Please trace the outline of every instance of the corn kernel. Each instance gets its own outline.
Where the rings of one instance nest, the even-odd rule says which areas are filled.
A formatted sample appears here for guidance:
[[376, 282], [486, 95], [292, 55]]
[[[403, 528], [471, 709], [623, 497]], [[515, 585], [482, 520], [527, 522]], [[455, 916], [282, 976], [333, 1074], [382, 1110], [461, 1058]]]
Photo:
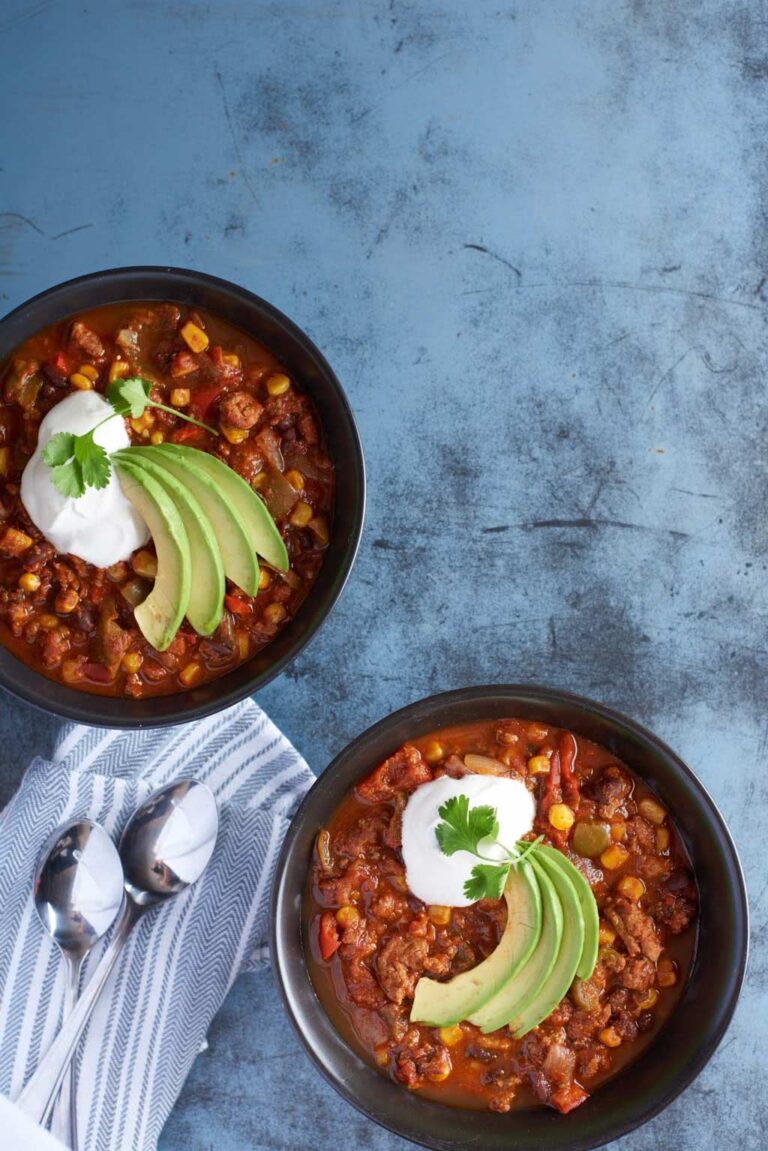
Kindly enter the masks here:
[[20, 576], [18, 581], [18, 585], [21, 590], [32, 593], [38, 590], [42, 584], [39, 576], [32, 572], [27, 572]]
[[236, 633], [236, 637], [239, 657], [242, 660], [246, 659], [250, 653], [250, 639], [248, 633], [242, 630], [238, 630]]
[[77, 389], [85, 391], [93, 389], [93, 382], [86, 376], [78, 372], [76, 372], [70, 375], [69, 380], [70, 384]]
[[163, 443], [165, 438], [163, 431], [157, 430], [151, 434], [150, 439], [151, 444], [155, 445], [159, 445]]
[[209, 345], [209, 338], [206, 332], [197, 325], [189, 321], [182, 326], [180, 334], [191, 351], [199, 353], [205, 351]]
[[48, 631], [58, 626], [59, 621], [57, 616], [50, 613], [45, 613], [40, 616], [39, 621], [40, 625], [44, 630]]
[[99, 377], [99, 371], [93, 364], [83, 364], [77, 369], [78, 373], [84, 376], [92, 382], [97, 381]]
[[629, 857], [629, 852], [621, 845], [617, 843], [612, 845], [603, 851], [600, 857], [600, 862], [603, 867], [607, 869], [615, 869], [623, 865]]
[[276, 625], [282, 622], [287, 617], [287, 612], [284, 606], [280, 603], [272, 603], [265, 608], [264, 615], [265, 621], [271, 624]]
[[548, 756], [544, 755], [537, 755], [532, 757], [528, 761], [528, 772], [533, 775], [548, 773], [550, 768], [550, 761]]
[[444, 747], [436, 740], [430, 740], [425, 748], [424, 757], [429, 764], [433, 765], [440, 761], [444, 756]]
[[291, 382], [288, 376], [282, 373], [275, 373], [269, 377], [266, 383], [267, 390], [270, 396], [278, 396], [287, 392], [290, 388]]
[[441, 1027], [438, 1032], [440, 1040], [445, 1046], [455, 1046], [460, 1042], [463, 1036], [463, 1030], [459, 1024], [455, 1024], [450, 1026]]
[[222, 358], [223, 362], [233, 367], [239, 367], [241, 362], [239, 356], [234, 353], [223, 353]]
[[109, 382], [112, 383], [119, 379], [125, 378], [129, 370], [129, 365], [126, 361], [118, 360], [113, 360], [110, 366], [109, 373]]
[[170, 405], [177, 408], [183, 408], [189, 405], [191, 397], [190, 389], [185, 388], [173, 388], [170, 394]]
[[179, 674], [179, 678], [181, 682], [185, 687], [189, 687], [199, 680], [202, 674], [202, 668], [200, 664], [194, 661], [190, 661]]
[[652, 988], [645, 992], [642, 998], [636, 1001], [637, 1005], [640, 1010], [649, 1010], [655, 1005], [659, 998], [659, 994], [657, 990]]
[[551, 825], [557, 830], [566, 831], [572, 826], [575, 820], [575, 815], [572, 809], [567, 805], [560, 803], [555, 803], [550, 808], [548, 814], [548, 818]]
[[645, 798], [639, 802], [638, 809], [641, 815], [646, 819], [658, 826], [662, 825], [666, 821], [667, 814], [664, 808], [654, 800], [650, 798]]
[[73, 683], [78, 682], [82, 679], [81, 660], [77, 659], [68, 659], [63, 662], [61, 668], [62, 679], [68, 683]]
[[221, 432], [230, 443], [235, 444], [239, 444], [248, 438], [248, 429], [238, 428], [225, 423], [221, 423], [220, 428]]
[[149, 579], [156, 579], [157, 571], [157, 559], [155, 555], [146, 550], [142, 549], [134, 554], [131, 561], [131, 565], [134, 571], [139, 575]]
[[264, 590], [270, 586], [272, 580], [271, 573], [265, 567], [260, 567], [258, 586], [259, 590]]
[[338, 924], [343, 928], [350, 926], [359, 920], [360, 916], [357, 908], [351, 905], [345, 905], [338, 909], [335, 916]]
[[618, 818], [611, 822], [611, 837], [614, 842], [622, 841], [626, 835], [626, 821], [622, 818]]
[[656, 981], [659, 987], [664, 988], [674, 986], [677, 981], [677, 976], [676, 965], [673, 960], [666, 958], [661, 958], [658, 964]]
[[611, 928], [606, 925], [601, 924], [599, 928], [598, 938], [600, 946], [608, 946], [612, 945], [616, 937], [616, 932]]
[[123, 657], [122, 662], [122, 666], [125, 671], [130, 674], [136, 674], [140, 669], [143, 662], [143, 658], [141, 654], [137, 652], [128, 652]]
[[617, 882], [617, 890], [624, 896], [634, 901], [638, 901], [645, 892], [645, 885], [641, 879], [635, 876], [625, 875]]
[[149, 410], [145, 410], [141, 417], [131, 419], [130, 422], [132, 428], [136, 433], [141, 434], [148, 431], [155, 422], [154, 416]]
[[380, 1044], [375, 1049], [375, 1057], [377, 1065], [384, 1067], [388, 1066], [390, 1057], [388, 1047], [386, 1044]]
[[613, 1027], [609, 1027], [602, 1030], [599, 1035], [600, 1040], [606, 1047], [615, 1048], [621, 1045], [621, 1038], [617, 1031]]
[[428, 908], [428, 917], [432, 923], [438, 926], [446, 926], [451, 921], [451, 907], [440, 905], [430, 905]]
[[14, 556], [18, 556], [29, 549], [33, 542], [32, 538], [25, 532], [12, 528], [7, 528], [2, 537], [0, 544], [0, 548], [9, 554]]
[[301, 472], [296, 469], [291, 469], [285, 473], [285, 478], [295, 490], [303, 490], [305, 487], [305, 482], [304, 477]]
[[7, 475], [9, 469], [10, 457], [10, 449], [6, 446], [0, 448], [0, 475]]
[[56, 596], [54, 604], [55, 611], [59, 614], [68, 614], [75, 610], [79, 603], [80, 599], [79, 595], [73, 588], [69, 588], [62, 591]]
[[296, 506], [290, 517], [290, 523], [294, 526], [302, 528], [306, 527], [313, 518], [315, 513], [309, 504], [300, 501]]
[[255, 490], [262, 488], [265, 484], [267, 479], [267, 475], [264, 471], [256, 473], [251, 482], [251, 487]]
[[658, 852], [664, 852], [668, 851], [670, 844], [670, 833], [668, 828], [664, 827], [659, 827], [656, 831], [656, 847]]

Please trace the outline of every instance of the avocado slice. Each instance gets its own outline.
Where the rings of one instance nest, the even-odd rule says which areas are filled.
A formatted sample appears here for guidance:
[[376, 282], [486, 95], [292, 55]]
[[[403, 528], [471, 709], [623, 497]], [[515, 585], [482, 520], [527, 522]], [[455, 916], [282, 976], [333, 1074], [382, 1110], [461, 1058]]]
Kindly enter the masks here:
[[593, 972], [597, 961], [599, 942], [599, 914], [595, 898], [588, 881], [579, 868], [561, 852], [547, 845], [540, 845], [537, 850], [540, 855], [565, 871], [572, 883], [578, 898], [584, 922], [584, 943], [576, 974], [580, 979], [589, 979]]
[[509, 871], [504, 891], [508, 914], [506, 926], [495, 950], [484, 960], [470, 970], [459, 974], [449, 981], [441, 983], [424, 976], [417, 982], [410, 1020], [424, 1022], [436, 1026], [446, 1026], [467, 1018], [472, 1012], [477, 1010], [519, 972], [529, 959], [540, 937], [542, 925], [542, 899], [532, 868], [527, 861]]
[[157, 573], [152, 590], [144, 601], [135, 608], [134, 614], [139, 627], [147, 641], [158, 651], [164, 651], [169, 647], [188, 609], [191, 585], [191, 556], [188, 538], [180, 515], [175, 504], [162, 486], [144, 470], [124, 458], [118, 458], [119, 453], [113, 458], [118, 477], [125, 495], [146, 524], [153, 538], [158, 560]]
[[249, 595], [256, 596], [258, 589], [259, 564], [241, 517], [217, 484], [193, 462], [174, 454], [162, 454], [161, 448], [152, 446], [124, 449], [132, 455], [141, 456], [168, 470], [175, 479], [189, 490], [204, 512], [214, 531], [227, 577]]
[[173, 501], [181, 518], [189, 540], [193, 577], [191, 585], [187, 617], [190, 624], [200, 636], [210, 636], [221, 622], [225, 589], [225, 577], [223, 564], [213, 528], [198, 502], [187, 489], [165, 468], [159, 467], [145, 456], [135, 453], [132, 458], [137, 466], [147, 473], [162, 486]]
[[485, 1034], [508, 1024], [511, 1019], [527, 1009], [547, 980], [557, 960], [563, 935], [563, 911], [554, 885], [547, 872], [539, 866], [532, 854], [529, 860], [540, 889], [543, 913], [541, 934], [536, 947], [528, 961], [519, 971], [506, 981], [502, 988], [477, 1010], [468, 1017], [469, 1022], [476, 1024]]
[[241, 476], [222, 461], [210, 454], [188, 446], [169, 444], [164, 444], [156, 449], [161, 454], [169, 458], [173, 457], [195, 463], [216, 485], [233, 508], [239, 513], [250, 539], [253, 549], [271, 565], [281, 571], [288, 571], [289, 559], [284, 541], [266, 505]]
[[524, 1004], [519, 1005], [508, 1022], [516, 1038], [520, 1038], [536, 1026], [551, 1013], [567, 992], [574, 978], [582, 954], [584, 942], [584, 922], [580, 904], [575, 888], [565, 869], [546, 855], [537, 857], [532, 866], [542, 875], [546, 873], [553, 884], [561, 904], [564, 918], [564, 929], [556, 960], [549, 974], [534, 996]]

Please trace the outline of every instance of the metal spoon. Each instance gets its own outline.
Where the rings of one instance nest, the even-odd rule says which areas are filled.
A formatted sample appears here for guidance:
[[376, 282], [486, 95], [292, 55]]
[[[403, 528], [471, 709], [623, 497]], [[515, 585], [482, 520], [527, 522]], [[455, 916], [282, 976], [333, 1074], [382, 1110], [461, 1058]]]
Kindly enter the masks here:
[[[87, 954], [110, 927], [119, 911], [123, 897], [123, 870], [117, 850], [108, 834], [98, 825], [89, 820], [79, 820], [60, 827], [48, 838], [41, 851], [34, 881], [33, 896], [37, 912], [44, 926], [61, 951], [66, 965], [66, 975], [63, 1019], [67, 1020], [77, 1000], [82, 963]], [[74, 1058], [70, 1065], [70, 1074], [65, 1077], [53, 1112], [52, 1131], [68, 1148], [77, 1149], [76, 1092], [76, 1069]]]
[[208, 787], [194, 780], [180, 780], [153, 793], [136, 811], [123, 832], [119, 847], [125, 878], [125, 897], [112, 940], [71, 1014], [17, 1100], [19, 1108], [37, 1124], [45, 1124], [80, 1037], [131, 930], [145, 913], [183, 891], [200, 878], [212, 855], [218, 831], [218, 814], [215, 800]]

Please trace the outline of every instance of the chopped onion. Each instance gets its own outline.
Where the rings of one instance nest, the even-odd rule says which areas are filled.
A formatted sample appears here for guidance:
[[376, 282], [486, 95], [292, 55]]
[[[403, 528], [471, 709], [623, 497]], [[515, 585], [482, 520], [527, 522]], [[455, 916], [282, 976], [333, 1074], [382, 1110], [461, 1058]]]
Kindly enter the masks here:
[[498, 776], [504, 776], [509, 774], [508, 769], [497, 759], [482, 755], [470, 753], [464, 756], [464, 763], [468, 770], [475, 774]]

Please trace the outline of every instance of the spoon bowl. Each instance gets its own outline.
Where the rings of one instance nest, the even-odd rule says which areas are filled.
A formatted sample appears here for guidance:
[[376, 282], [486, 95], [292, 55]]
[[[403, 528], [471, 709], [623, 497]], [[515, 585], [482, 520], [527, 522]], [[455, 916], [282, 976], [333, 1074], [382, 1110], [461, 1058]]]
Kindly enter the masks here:
[[125, 877], [125, 888], [132, 900], [145, 908], [178, 894], [199, 878], [211, 858], [218, 831], [218, 814], [215, 800], [211, 792], [204, 784], [192, 779], [179, 781], [150, 795], [133, 815], [122, 836], [119, 850]]
[[101, 826], [84, 818], [59, 828], [43, 844], [34, 883], [34, 903], [42, 923], [56, 944], [69, 954], [82, 959], [106, 932], [118, 914], [123, 898], [123, 870], [117, 850], [111, 839]]

